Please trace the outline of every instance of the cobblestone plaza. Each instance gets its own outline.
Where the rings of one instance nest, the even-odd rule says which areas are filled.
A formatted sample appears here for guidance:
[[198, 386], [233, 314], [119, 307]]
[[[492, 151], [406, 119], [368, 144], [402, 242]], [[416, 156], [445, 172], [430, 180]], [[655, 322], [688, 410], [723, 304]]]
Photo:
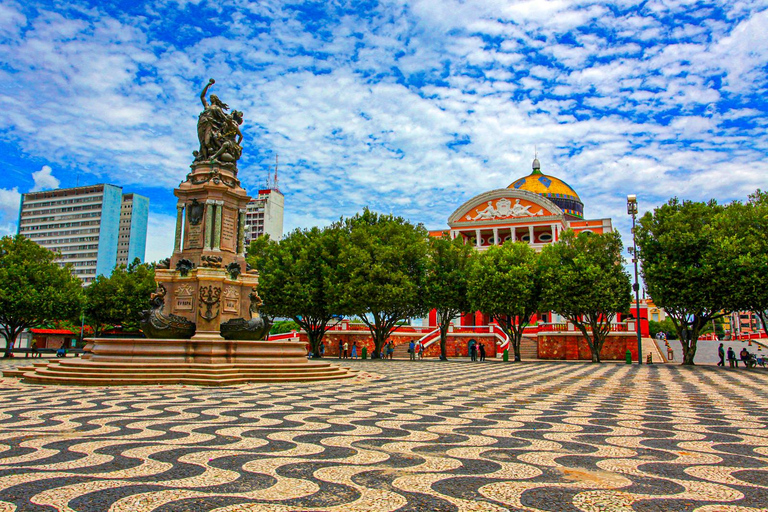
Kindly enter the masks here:
[[520, 364], [419, 361], [348, 362], [360, 374], [352, 380], [301, 384], [254, 384], [231, 387], [160, 386], [107, 388], [33, 386], [3, 377], [0, 398], [0, 511], [64, 510], [71, 511], [442, 511], [465, 510], [490, 511], [728, 511], [767, 510], [768, 498], [768, 373], [760, 370], [572, 363], [524, 363]]

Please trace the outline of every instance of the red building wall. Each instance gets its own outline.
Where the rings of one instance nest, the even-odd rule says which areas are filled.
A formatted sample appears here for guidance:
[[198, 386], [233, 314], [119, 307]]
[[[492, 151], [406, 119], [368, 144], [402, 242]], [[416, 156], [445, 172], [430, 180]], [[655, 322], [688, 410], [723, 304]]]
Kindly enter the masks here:
[[[591, 354], [588, 344], [582, 336], [571, 333], [550, 333], [538, 335], [538, 358], [556, 360], [591, 360]], [[618, 333], [609, 335], [605, 342], [601, 351], [601, 360], [624, 360], [628, 349], [632, 355], [633, 360], [637, 361], [637, 336], [633, 333]]]

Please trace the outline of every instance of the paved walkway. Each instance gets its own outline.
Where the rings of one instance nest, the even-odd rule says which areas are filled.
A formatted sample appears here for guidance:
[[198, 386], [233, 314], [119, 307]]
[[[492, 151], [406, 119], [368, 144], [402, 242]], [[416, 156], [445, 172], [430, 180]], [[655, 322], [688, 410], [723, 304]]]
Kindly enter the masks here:
[[13, 379], [0, 379], [0, 511], [269, 511], [496, 511], [513, 510], [558, 511], [731, 511], [766, 510], [768, 499], [768, 371], [727, 370], [713, 367], [598, 365], [571, 363], [471, 364], [467, 362], [345, 362], [363, 373], [356, 380], [315, 384], [245, 385], [232, 388], [160, 387], [65, 389], [24, 385]]

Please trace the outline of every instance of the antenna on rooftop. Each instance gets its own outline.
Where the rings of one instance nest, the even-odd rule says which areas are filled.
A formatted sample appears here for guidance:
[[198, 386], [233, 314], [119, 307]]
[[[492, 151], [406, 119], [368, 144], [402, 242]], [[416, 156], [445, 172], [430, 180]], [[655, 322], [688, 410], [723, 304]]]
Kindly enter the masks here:
[[276, 154], [275, 161], [275, 168], [274, 173], [273, 186], [272, 188], [277, 191], [279, 191], [278, 180], [278, 154]]

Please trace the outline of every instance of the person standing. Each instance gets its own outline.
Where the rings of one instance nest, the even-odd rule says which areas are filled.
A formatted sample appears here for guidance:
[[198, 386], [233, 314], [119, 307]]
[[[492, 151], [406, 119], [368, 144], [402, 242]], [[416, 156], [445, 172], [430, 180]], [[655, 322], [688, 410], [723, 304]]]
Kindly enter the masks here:
[[729, 366], [732, 368], [739, 366], [737, 364], [736, 355], [732, 348], [733, 347], [729, 347], [727, 353], [727, 357], [729, 362]]
[[353, 359], [357, 359], [357, 346], [356, 342], [353, 342], [352, 348], [351, 351], [351, 358]]
[[471, 362], [472, 361], [477, 361], [477, 343], [475, 342], [470, 345], [469, 353]]
[[393, 341], [390, 339], [387, 344], [386, 347], [386, 358], [391, 360], [393, 359], [394, 345]]
[[719, 361], [716, 366], [720, 366], [724, 367], [725, 365], [724, 361], [725, 357], [725, 352], [724, 348], [723, 343], [720, 343], [718, 350]]
[[480, 343], [479, 345], [479, 349], [480, 361], [485, 361], [486, 351], [485, 353], [485, 348], [483, 343]]
[[408, 350], [410, 358], [411, 361], [415, 361], [415, 344], [413, 340], [412, 339], [409, 343], [409, 348]]
[[319, 353], [321, 359], [324, 355], [325, 351], [325, 347], [323, 342], [321, 342], [319, 348]]
[[342, 340], [339, 340], [338, 345], [338, 349], [339, 349], [338, 353], [339, 355], [339, 359], [342, 359], [343, 355], [343, 345], [344, 345]]
[[424, 347], [423, 342], [419, 341], [418, 344], [417, 348], [418, 352], [418, 357], [421, 361], [423, 358]]
[[348, 342], [345, 341], [343, 344], [342, 349], [343, 347], [343, 359], [348, 359], [348, 351], [349, 347]]
[[39, 353], [37, 347], [37, 339], [33, 339], [31, 345], [31, 356], [32, 358], [39, 357]]

